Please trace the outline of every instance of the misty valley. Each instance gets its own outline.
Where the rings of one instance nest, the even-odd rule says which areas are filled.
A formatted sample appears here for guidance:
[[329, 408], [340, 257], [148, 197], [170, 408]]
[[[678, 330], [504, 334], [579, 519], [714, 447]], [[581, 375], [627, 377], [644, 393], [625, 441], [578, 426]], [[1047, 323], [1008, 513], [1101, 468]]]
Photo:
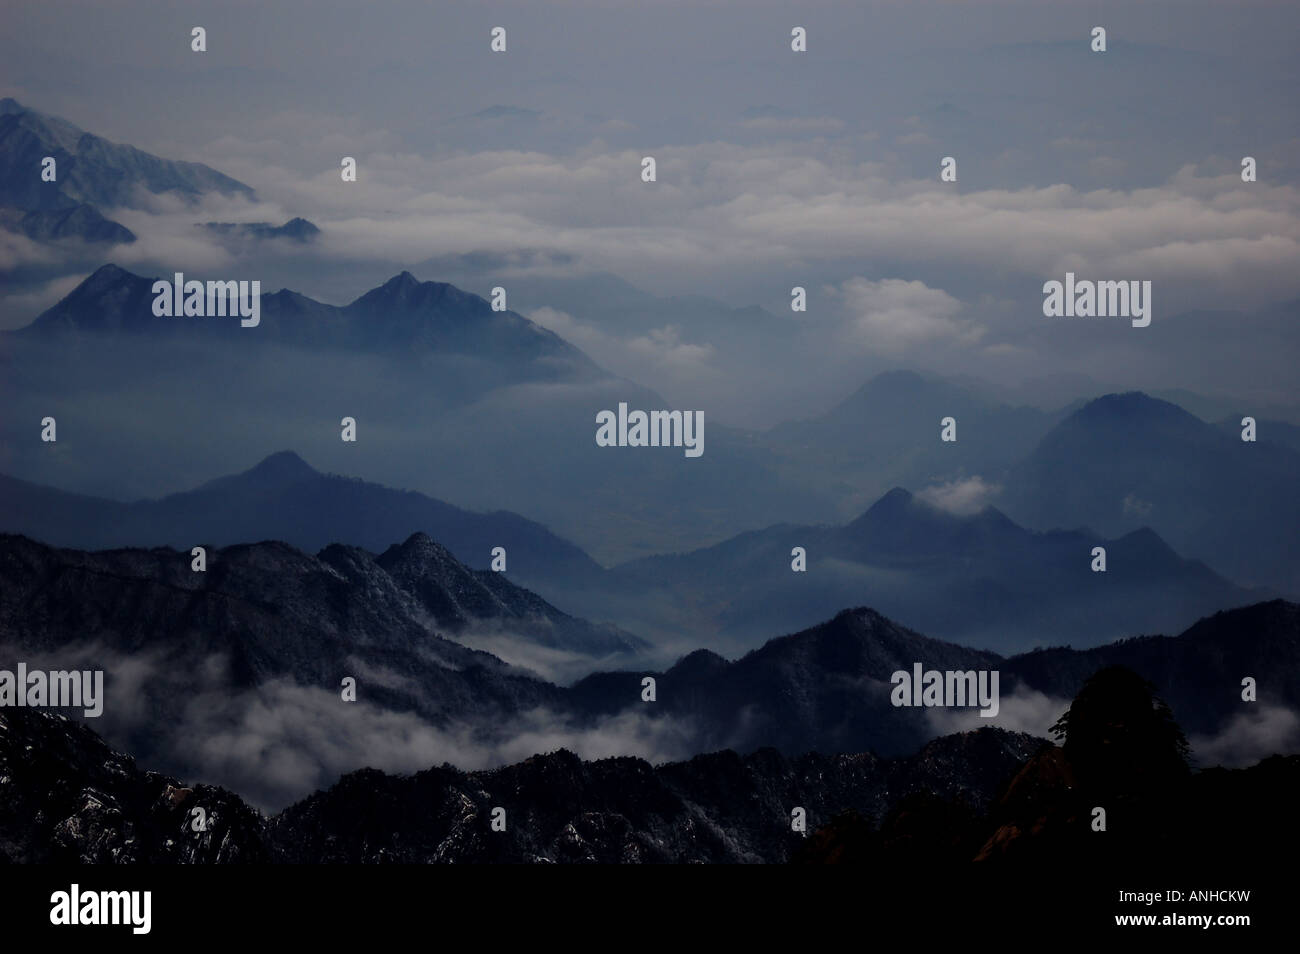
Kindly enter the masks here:
[[[0, 895], [5, 923], [87, 938], [216, 936], [403, 926], [437, 894], [439, 927], [549, 926], [576, 909], [504, 865], [582, 864], [853, 865], [852, 878], [816, 879], [815, 911], [896, 927], [910, 903], [926, 921], [1049, 945], [1095, 926], [1245, 927], [1300, 844], [1300, 393], [1300, 195], [1293, 102], [1295, 10], [1284, 5], [1127, 10], [942, 5], [694, 5], [688, 14], [624, 3], [338, 7], [279, 3], [157, 10], [130, 0], [107, 7], [51, 1], [14, 10], [0, 36], [8, 83], [0, 93], [0, 865], [26, 865]], [[617, 876], [586, 906], [674, 936], [662, 906]], [[708, 924], [806, 925], [807, 917], [711, 917]], [[503, 865], [450, 879], [419, 864]]]

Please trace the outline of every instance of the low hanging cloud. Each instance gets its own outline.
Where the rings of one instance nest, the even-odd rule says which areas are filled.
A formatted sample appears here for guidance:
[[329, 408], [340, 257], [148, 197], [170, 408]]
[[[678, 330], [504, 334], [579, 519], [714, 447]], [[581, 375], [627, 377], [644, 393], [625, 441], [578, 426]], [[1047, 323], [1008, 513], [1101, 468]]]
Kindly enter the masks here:
[[[510, 764], [564, 747], [589, 760], [628, 754], [657, 764], [694, 755], [696, 734], [688, 720], [629, 711], [589, 721], [540, 707], [504, 716], [458, 718], [437, 725], [415, 712], [385, 708], [364, 697], [378, 687], [419, 694], [421, 688], [407, 675], [354, 659], [347, 662], [363, 687], [356, 702], [344, 703], [338, 689], [304, 685], [285, 677], [268, 678], [255, 687], [237, 688], [228, 654], [212, 654], [195, 661], [175, 648], [158, 648], [127, 654], [92, 639], [50, 653], [5, 646], [34, 669], [104, 669], [103, 716], [83, 721], [116, 749], [133, 754], [145, 769], [227, 787], [264, 811], [276, 811], [365, 767], [393, 773], [412, 773], [448, 763], [467, 772]], [[563, 654], [533, 653], [530, 661], [564, 665]]]
[[927, 487], [916, 493], [917, 499], [933, 507], [958, 516], [966, 516], [981, 512], [1001, 490], [1001, 485], [986, 482], [981, 476], [976, 475], [968, 478], [961, 478]]
[[173, 759], [187, 761], [207, 781], [227, 786], [264, 810], [275, 811], [317, 790], [332, 786], [341, 775], [366, 767], [404, 775], [448, 763], [468, 772], [508, 765], [537, 754], [565, 748], [587, 760], [632, 755], [657, 764], [691, 755], [691, 731], [679, 720], [624, 713], [584, 726], [541, 707], [486, 726], [463, 721], [437, 727], [413, 714], [382, 709], [362, 703], [342, 704], [336, 692], [276, 679], [246, 693], [213, 692], [196, 698], [186, 709], [185, 720], [169, 738]]
[[592, 673], [627, 668], [632, 661], [627, 654], [612, 654], [604, 657], [541, 645], [534, 640], [497, 629], [478, 628], [446, 637], [460, 644], [492, 654], [510, 665], [528, 670], [545, 680], [560, 685], [570, 685], [579, 679]]
[[715, 354], [716, 349], [711, 344], [685, 340], [681, 327], [671, 324], [644, 333], [624, 336], [579, 320], [569, 313], [548, 306], [531, 310], [525, 315], [531, 320], [577, 346], [603, 366], [619, 374], [628, 374], [649, 364], [666, 371], [702, 371]]
[[982, 717], [978, 708], [928, 708], [923, 710], [936, 736], [971, 731], [985, 727], [993, 727], [1014, 732], [1021, 732], [1044, 738], [1051, 738], [1050, 729], [1071, 704], [1071, 700], [1047, 695], [1037, 690], [1019, 687], [1013, 693], [1000, 695], [998, 715], [991, 717]]
[[635, 337], [627, 345], [634, 354], [659, 364], [683, 367], [703, 368], [714, 353], [713, 345], [688, 343], [682, 339], [681, 331], [676, 325], [668, 325], [661, 328], [653, 329], [646, 335]]
[[1247, 711], [1234, 715], [1218, 732], [1190, 736], [1188, 742], [1197, 763], [1203, 767], [1218, 766], [1233, 768], [1249, 766], [1274, 754], [1292, 754], [1300, 752], [1300, 715], [1286, 707], [1258, 703]]
[[901, 353], [919, 345], [940, 341], [975, 343], [983, 336], [984, 329], [978, 325], [957, 319], [962, 303], [941, 289], [931, 288], [922, 282], [896, 279], [871, 280], [857, 276], [843, 283], [837, 291], [848, 315], [850, 335], [862, 346], [887, 353]]
[[[1157, 187], [1087, 191], [1064, 185], [956, 192], [936, 182], [898, 176], [879, 164], [855, 161], [825, 142], [797, 140], [755, 144], [715, 142], [614, 151], [597, 139], [567, 155], [508, 149], [429, 155], [383, 148], [366, 153], [356, 187], [340, 188], [337, 168], [313, 172], [237, 161], [237, 144], [227, 142], [231, 163], [214, 154], [208, 161], [232, 175], [245, 177], [262, 198], [241, 208], [201, 212], [157, 198], [151, 212], [111, 211], [142, 238], [128, 256], [202, 257], [196, 220], [273, 221], [303, 214], [325, 230], [313, 253], [326, 261], [377, 262], [396, 268], [477, 249], [497, 255], [528, 247], [650, 285], [671, 287], [795, 265], [805, 262], [883, 260], [915, 274], [943, 262], [950, 269], [998, 270], [999, 282], [1019, 273], [1033, 289], [1056, 272], [1139, 274], [1158, 282], [1188, 283], [1220, 305], [1238, 304], [1244, 295], [1278, 300], [1299, 290], [1293, 265], [1300, 257], [1300, 191], [1289, 185], [1245, 184], [1232, 175], [1207, 175], [1191, 164]], [[879, 282], [850, 278], [840, 292], [858, 307], [865, 331], [879, 334], [886, 345], [951, 336], [960, 330], [978, 341], [978, 329], [958, 319], [959, 306], [938, 289], [896, 277]], [[640, 158], [655, 154], [660, 178], [649, 186], [639, 180]], [[150, 234], [182, 243], [171, 251], [150, 241]], [[15, 257], [48, 255], [29, 245]]]

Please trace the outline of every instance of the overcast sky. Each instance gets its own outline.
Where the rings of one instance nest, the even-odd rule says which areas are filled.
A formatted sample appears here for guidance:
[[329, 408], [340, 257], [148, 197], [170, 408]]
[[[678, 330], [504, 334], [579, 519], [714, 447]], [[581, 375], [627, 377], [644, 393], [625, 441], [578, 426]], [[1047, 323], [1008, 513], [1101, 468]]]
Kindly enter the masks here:
[[[1181, 387], [1293, 403], [1297, 310], [1267, 311], [1300, 297], [1300, 135], [1297, 124], [1297, 3], [674, 3], [670, 2], [384, 3], [52, 3], [2, 4], [0, 95], [166, 157], [202, 161], [255, 187], [258, 204], [215, 203], [202, 218], [279, 221], [301, 214], [325, 229], [317, 248], [249, 262], [193, 230], [194, 211], [167, 206], [115, 214], [141, 241], [112, 251], [113, 261], [140, 272], [259, 270], [268, 289], [286, 285], [323, 300], [343, 303], [404, 268], [479, 291], [532, 278], [613, 274], [658, 297], [702, 295], [738, 308], [757, 304], [798, 325], [806, 346], [793, 353], [737, 357], [683, 311], [665, 305], [661, 328], [622, 332], [537, 296], [515, 295], [509, 305], [568, 336], [604, 364], [682, 400], [715, 400], [732, 422], [753, 425], [780, 415], [773, 402], [727, 400], [784, 357], [792, 409], [811, 411], [886, 367], [913, 367], [1006, 382], [1084, 374], [1100, 387]], [[1111, 320], [1082, 325], [1042, 318], [1042, 284], [1071, 270], [1082, 278], [1151, 280], [1154, 323], [1144, 330]], [[3, 326], [21, 325], [84, 277], [83, 271], [10, 296]], [[342, 155], [358, 158], [359, 182], [345, 186], [337, 171]], [[809, 313], [790, 313], [791, 286], [809, 289]], [[1259, 314], [1208, 318], [1171, 322], [1186, 310]], [[958, 182], [939, 182], [941, 157], [957, 158]], [[791, 27], [807, 28], [808, 53], [790, 51]], [[641, 156], [657, 158], [658, 182], [640, 181]], [[1259, 182], [1241, 182], [1240, 159], [1257, 158]], [[507, 53], [488, 50], [493, 26], [507, 28]], [[1108, 29], [1107, 53], [1088, 49], [1094, 25]], [[208, 52], [190, 51], [191, 27], [206, 27]], [[1, 251], [12, 265], [37, 252], [12, 243]]]

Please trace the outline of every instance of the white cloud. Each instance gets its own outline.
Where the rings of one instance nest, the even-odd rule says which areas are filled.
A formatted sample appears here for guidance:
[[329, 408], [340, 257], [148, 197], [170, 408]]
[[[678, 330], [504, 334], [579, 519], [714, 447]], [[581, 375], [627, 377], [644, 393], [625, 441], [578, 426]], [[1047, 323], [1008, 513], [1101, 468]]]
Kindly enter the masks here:
[[1236, 714], [1215, 734], [1189, 736], [1188, 742], [1198, 763], [1202, 766], [1245, 767], [1274, 754], [1289, 754], [1300, 751], [1300, 715], [1285, 707], [1257, 703], [1246, 712]]
[[702, 367], [714, 353], [714, 348], [708, 344], [693, 344], [681, 340], [680, 329], [674, 325], [669, 325], [662, 328], [652, 329], [647, 335], [634, 338], [628, 344], [629, 349], [636, 355], [660, 365], [670, 365], [678, 367]]
[[957, 515], [963, 516], [978, 513], [1001, 491], [1000, 485], [987, 483], [982, 477], [977, 475], [968, 478], [958, 479], [924, 488], [916, 494], [917, 499], [938, 509]]
[[931, 288], [921, 282], [895, 279], [872, 280], [856, 277], [843, 283], [838, 292], [848, 313], [851, 326], [858, 341], [874, 350], [890, 353], [900, 353], [916, 345], [941, 339], [975, 342], [983, 335], [983, 329], [976, 325], [956, 319], [962, 304], [943, 290]]
[[1050, 728], [1070, 706], [1070, 700], [1049, 696], [1036, 690], [1019, 689], [1011, 695], [1001, 695], [998, 716], [987, 718], [980, 716], [978, 708], [928, 708], [923, 710], [936, 735], [944, 735], [991, 726], [1009, 731], [1020, 732], [1050, 739]]

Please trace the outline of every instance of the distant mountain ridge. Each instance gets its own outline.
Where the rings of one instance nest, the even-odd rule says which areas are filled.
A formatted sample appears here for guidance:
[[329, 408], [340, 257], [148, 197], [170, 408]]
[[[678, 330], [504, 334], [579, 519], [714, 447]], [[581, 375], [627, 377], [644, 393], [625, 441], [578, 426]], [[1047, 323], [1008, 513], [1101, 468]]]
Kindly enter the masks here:
[[[890, 700], [890, 675], [920, 662], [926, 669], [1000, 671], [1001, 716], [970, 721], [997, 726], [1007, 717], [1007, 700], [1022, 693], [1041, 693], [1045, 701], [1071, 699], [1095, 671], [1113, 665], [1126, 666], [1152, 682], [1186, 729], [1205, 735], [1221, 731], [1235, 718], [1252, 715], [1259, 704], [1300, 712], [1300, 605], [1276, 600], [1217, 613], [1201, 620], [1177, 636], [1139, 636], [1084, 650], [1057, 647], [1007, 657], [929, 638], [864, 607], [844, 611], [817, 626], [774, 640], [732, 662], [706, 650], [695, 651], [664, 672], [596, 673], [576, 683], [570, 690], [582, 710], [609, 715], [638, 708], [640, 680], [648, 674], [656, 679], [657, 709], [697, 727], [701, 749], [724, 747], [747, 751], [769, 744], [787, 753], [871, 750], [885, 755], [912, 751], [937, 733], [926, 712], [943, 714], [945, 710], [894, 707]], [[1241, 677], [1261, 672], [1257, 704], [1241, 699]]]
[[1008, 475], [1001, 504], [1013, 518], [1038, 527], [1088, 525], [1104, 535], [1123, 534], [1143, 525], [1150, 526], [1180, 552], [1204, 561], [1218, 571], [1244, 583], [1271, 586], [1290, 596], [1300, 594], [1300, 500], [1295, 491], [1300, 458], [1291, 429], [1273, 437], [1266, 424], [1258, 423], [1256, 442], [1242, 441], [1239, 420], [1235, 428], [1207, 423], [1175, 405], [1137, 392], [1102, 396], [1084, 405], [1057, 424]]
[[295, 217], [276, 227], [268, 222], [235, 223], [223, 222], [211, 222], [201, 223], [201, 227], [216, 235], [229, 238], [246, 238], [258, 240], [265, 240], [281, 238], [304, 244], [315, 240], [321, 230], [313, 223], [301, 217]]
[[[403, 272], [344, 306], [327, 305], [290, 290], [262, 291], [256, 328], [228, 318], [153, 316], [153, 279], [106, 265], [24, 328], [0, 335], [0, 387], [13, 409], [0, 434], [15, 455], [6, 472], [26, 480], [108, 497], [156, 497], [224, 471], [232, 460], [262, 457], [291, 445], [338, 472], [355, 472], [485, 511], [507, 507], [562, 531], [604, 562], [661, 549], [670, 542], [715, 540], [764, 512], [808, 521], [826, 510], [824, 500], [772, 472], [770, 457], [746, 434], [707, 418], [704, 456], [686, 460], [679, 449], [612, 449], [594, 442], [596, 413], [625, 403], [643, 409], [672, 407], [663, 397], [605, 371], [579, 349], [527, 319], [444, 283], [422, 282]], [[93, 408], [95, 422], [53, 456], [21, 438], [14, 422], [54, 415], [86, 423]], [[359, 443], [340, 443], [338, 427], [345, 414], [359, 422]], [[256, 276], [188, 272], [185, 281], [256, 280]], [[658, 505], [628, 507], [629, 501], [658, 499]], [[160, 392], [175, 398], [160, 407]], [[149, 469], [129, 463], [148, 458]]]
[[506, 548], [507, 579], [582, 582], [601, 573], [600, 566], [575, 545], [534, 522], [511, 512], [475, 513], [421, 494], [316, 471], [294, 452], [272, 454], [245, 472], [212, 480], [195, 489], [156, 499], [126, 503], [64, 492], [0, 475], [0, 531], [25, 535], [53, 545], [83, 549], [167, 546], [185, 550], [199, 542], [222, 547], [254, 539], [279, 539], [307, 552], [315, 552], [339, 541], [378, 553], [419, 530], [437, 540], [470, 568], [488, 569], [494, 547]]
[[[1009, 467], [1028, 453], [1059, 418], [1059, 413], [1001, 403], [959, 382], [908, 370], [878, 373], [851, 394], [821, 414], [806, 419], [781, 423], [757, 438], [792, 470], [807, 472], [818, 487], [835, 488], [842, 503], [841, 517], [859, 512], [895, 485], [917, 490], [952, 480], [979, 477], [995, 488]], [[940, 441], [940, 422], [949, 416], [955, 418], [957, 441]]]
[[[56, 545], [89, 548], [166, 545], [184, 549], [198, 540], [221, 546], [269, 536], [313, 552], [337, 541], [379, 552], [416, 530], [427, 532], [469, 566], [483, 570], [498, 545], [507, 551], [507, 578], [519, 580], [582, 617], [610, 620], [631, 631], [734, 651], [830, 618], [844, 606], [864, 603], [938, 638], [1010, 652], [1047, 644], [1096, 645], [1134, 633], [1177, 630], [1218, 609], [1255, 602], [1273, 595], [1269, 590], [1240, 588], [1202, 565], [1182, 558], [1148, 527], [1108, 540], [1086, 530], [1034, 533], [991, 506], [972, 514], [952, 514], [896, 487], [854, 520], [840, 527], [781, 525], [743, 534], [702, 550], [635, 560], [605, 570], [575, 544], [516, 514], [470, 512], [420, 494], [315, 471], [294, 453], [272, 454], [250, 470], [163, 498], [126, 503], [70, 494], [0, 475], [0, 531], [25, 534]], [[1105, 546], [1109, 566], [1104, 574], [1091, 571], [1093, 547]], [[806, 553], [807, 572], [793, 572], [791, 553], [798, 546]]]
[[[611, 568], [610, 597], [598, 606], [601, 617], [616, 619], [657, 597], [678, 616], [661, 620], [665, 629], [696, 617], [702, 633], [714, 632], [731, 647], [808, 626], [845, 606], [864, 602], [937, 638], [1014, 653], [1049, 642], [1091, 646], [1134, 632], [1181, 628], [1218, 609], [1254, 602], [1273, 594], [1237, 586], [1198, 562], [1184, 560], [1148, 528], [1110, 540], [1084, 529], [1039, 533], [1023, 528], [993, 506], [968, 514], [951, 513], [896, 487], [854, 520], [840, 527], [780, 525], [740, 535], [715, 546], [684, 554], [650, 557]], [[1093, 549], [1099, 545], [1106, 550], [1106, 572], [1092, 572]], [[803, 550], [807, 570], [795, 572], [795, 549]]]
[[[154, 194], [171, 192], [193, 200], [207, 193], [255, 197], [252, 188], [201, 163], [162, 159], [128, 145], [114, 143], [85, 131], [66, 121], [26, 107], [11, 98], [0, 99], [0, 208], [9, 210], [9, 215], [0, 217], [32, 238], [45, 239], [74, 237], [89, 241], [130, 242], [136, 237], [126, 228], [103, 217], [101, 208], [140, 207], [137, 189]], [[56, 160], [56, 178], [53, 182], [42, 181], [42, 161], [47, 156]]]
[[[252, 585], [262, 568], [282, 565], [291, 578], [258, 584], [259, 597], [283, 589], [283, 600], [300, 600], [303, 613], [337, 617], [333, 623], [316, 625], [322, 634], [333, 632], [341, 639], [352, 639], [348, 629], [367, 615], [389, 619], [389, 629], [376, 644], [411, 651], [416, 647], [401, 636], [420, 633], [419, 643], [440, 633], [458, 634], [475, 626], [495, 625], [544, 646], [599, 656], [633, 652], [646, 646], [641, 640], [612, 626], [595, 625], [573, 618], [494, 571], [469, 569], [426, 534], [418, 532], [376, 556], [359, 547], [331, 543], [313, 557], [276, 540], [208, 549], [206, 559], [212, 566], [205, 572], [191, 571], [188, 551], [127, 549], [87, 552], [52, 548], [20, 536], [0, 535], [0, 549], [9, 554], [15, 575], [7, 580], [18, 595], [0, 605], [10, 610], [0, 630], [6, 637], [39, 648], [48, 644], [45, 633], [17, 612], [23, 601], [53, 599], [48, 572], [39, 568], [57, 567], [55, 578], [67, 572], [129, 576], [147, 588], [159, 583], [216, 601], [236, 594], [228, 588]], [[314, 602], [335, 584], [328, 581], [340, 576], [356, 603], [342, 607]], [[267, 668], [254, 666], [250, 676], [294, 672], [288, 656], [281, 659], [282, 641], [267, 658]], [[137, 624], [106, 605], [114, 624], [135, 628]], [[189, 605], [169, 626], [182, 626], [200, 607]], [[308, 586], [298, 596], [287, 596], [314, 576], [320, 577], [320, 588]], [[87, 590], [81, 611], [93, 615], [88, 602], [98, 594]], [[482, 653], [478, 664], [496, 661]], [[369, 591], [364, 600], [358, 587], [364, 585]]]
[[[254, 329], [242, 329], [238, 322], [180, 317], [163, 318], [153, 315], [153, 284], [160, 278], [171, 283], [174, 275], [143, 277], [111, 264], [100, 267], [55, 305], [12, 334], [39, 338], [66, 334], [125, 333], [167, 338], [240, 334], [241, 345], [267, 341], [285, 345], [396, 353], [411, 351], [486, 357], [504, 361], [530, 361], [542, 368], [557, 364], [569, 373], [602, 373], [583, 353], [549, 331], [512, 312], [495, 312], [487, 301], [443, 283], [421, 282], [405, 271], [342, 308], [318, 302], [287, 289], [261, 295], [260, 324]], [[185, 281], [211, 279], [215, 276], [189, 273]]]

